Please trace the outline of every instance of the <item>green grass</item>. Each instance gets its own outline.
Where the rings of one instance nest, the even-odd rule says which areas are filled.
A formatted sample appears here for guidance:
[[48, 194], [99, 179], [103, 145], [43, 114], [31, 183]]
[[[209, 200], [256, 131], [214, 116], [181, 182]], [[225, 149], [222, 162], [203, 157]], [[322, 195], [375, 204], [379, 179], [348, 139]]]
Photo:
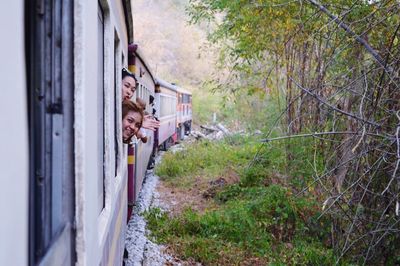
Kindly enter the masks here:
[[232, 169], [239, 171], [244, 168], [255, 153], [258, 148], [254, 144], [257, 140], [232, 136], [231, 138], [217, 142], [213, 142], [205, 140], [197, 142], [176, 153], [167, 152], [164, 156], [161, 164], [156, 168], [156, 173], [161, 179], [174, 186], [183, 187], [190, 186], [196, 177], [200, 177], [207, 180], [223, 175], [227, 170]]
[[[329, 223], [323, 220], [317, 220], [318, 212], [314, 202], [310, 199], [294, 197], [288, 190], [277, 184], [262, 188], [258, 189], [258, 193], [254, 194], [247, 188], [242, 188], [241, 196], [232, 198], [225, 202], [218, 210], [210, 211], [200, 215], [189, 209], [185, 210], [180, 216], [172, 218], [158, 209], [151, 209], [146, 215], [152, 235], [158, 242], [169, 243], [176, 252], [184, 259], [191, 258], [208, 265], [222, 264], [229, 265], [238, 265], [253, 258], [258, 258], [266, 262], [280, 264], [326, 265], [333, 264], [335, 259], [331, 248], [323, 244], [327, 238]], [[312, 227], [319, 228], [316, 232]]]
[[[276, 265], [334, 265], [335, 257], [329, 241], [331, 224], [326, 218], [317, 219], [320, 214], [320, 208], [313, 193], [296, 196], [297, 192], [303, 187], [312, 183], [314, 171], [322, 171], [322, 162], [314, 153], [313, 140], [292, 141], [290, 146], [279, 142], [266, 144], [255, 163], [248, 167], [261, 145], [257, 138], [235, 136], [226, 140], [217, 142], [203, 141], [197, 142], [176, 153], [166, 153], [161, 164], [156, 168], [156, 172], [168, 185], [189, 189], [197, 176], [209, 181], [225, 174], [229, 169], [234, 170], [240, 177], [240, 181], [218, 190], [214, 198], [219, 208], [200, 214], [188, 208], [176, 217], [171, 217], [157, 209], [152, 209], [146, 213], [149, 228], [154, 239], [161, 243], [169, 243], [174, 252], [184, 259], [192, 258], [207, 265], [238, 265], [258, 263]], [[290, 149], [292, 159], [288, 163], [286, 149]]]

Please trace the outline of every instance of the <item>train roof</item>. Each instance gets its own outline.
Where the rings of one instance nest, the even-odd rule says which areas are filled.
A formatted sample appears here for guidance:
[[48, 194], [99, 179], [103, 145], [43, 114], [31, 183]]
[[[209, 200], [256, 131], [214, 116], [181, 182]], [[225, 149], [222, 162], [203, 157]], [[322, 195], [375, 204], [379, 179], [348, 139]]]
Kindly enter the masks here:
[[159, 78], [156, 78], [155, 81], [156, 81], [156, 85], [158, 85], [162, 87], [167, 88], [176, 92], [187, 94], [191, 95], [192, 93], [172, 83], [170, 83]]
[[129, 47], [129, 53], [133, 53], [135, 56], [136, 57], [142, 62], [145, 67], [147, 71], [150, 75], [155, 84], [156, 84], [156, 79], [152, 73], [153, 73], [152, 69], [151, 68], [146, 62], [147, 62], [143, 54], [143, 53], [137, 44], [130, 44]]
[[191, 92], [180, 87], [178, 87], [178, 92], [181, 93], [191, 95], [193, 94]]
[[156, 78], [155, 81], [156, 85], [169, 89], [176, 92], [178, 91], [178, 87], [175, 85], [163, 80], [159, 78]]

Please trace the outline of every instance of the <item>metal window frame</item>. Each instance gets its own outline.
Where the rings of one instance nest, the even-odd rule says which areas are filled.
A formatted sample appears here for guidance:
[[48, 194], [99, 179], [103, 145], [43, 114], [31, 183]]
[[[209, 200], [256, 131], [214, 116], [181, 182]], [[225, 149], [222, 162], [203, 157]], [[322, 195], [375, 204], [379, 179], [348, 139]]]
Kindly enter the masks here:
[[121, 51], [121, 42], [116, 29], [114, 29], [114, 91], [113, 95], [114, 99], [114, 107], [113, 105], [114, 117], [113, 115], [114, 121], [113, 123], [114, 125], [113, 129], [114, 133], [114, 151], [115, 149], [114, 158], [115, 162], [114, 163], [114, 174], [117, 178], [119, 167], [120, 167], [119, 162], [120, 155], [119, 144], [119, 139], [122, 138], [119, 133], [118, 127], [121, 127], [121, 120], [118, 114], [119, 107], [121, 106], [121, 102], [120, 97], [118, 97], [121, 93], [121, 80], [122, 82], [121, 72], [123, 61], [120, 56], [124, 57]]
[[25, 37], [27, 88], [29, 117], [30, 162], [29, 199], [29, 265], [45, 265], [56, 260], [63, 265], [70, 265], [75, 259], [74, 246], [75, 230], [73, 226], [75, 198], [74, 191], [74, 172], [73, 107], [73, 0], [36, 0], [25, 2]]

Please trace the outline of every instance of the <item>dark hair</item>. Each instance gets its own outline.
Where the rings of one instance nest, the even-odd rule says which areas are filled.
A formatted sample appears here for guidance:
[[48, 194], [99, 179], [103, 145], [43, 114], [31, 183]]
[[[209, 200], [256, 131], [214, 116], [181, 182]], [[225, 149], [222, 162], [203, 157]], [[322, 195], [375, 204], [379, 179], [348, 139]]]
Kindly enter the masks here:
[[123, 79], [128, 76], [133, 78], [135, 81], [136, 84], [137, 82], [137, 80], [134, 74], [129, 71], [128, 69], [124, 68], [122, 70], [122, 79]]
[[143, 112], [146, 108], [146, 102], [142, 99], [138, 97], [136, 99], [136, 104]]
[[131, 111], [136, 112], [140, 114], [142, 118], [142, 120], [143, 122], [144, 114], [141, 108], [135, 103], [129, 100], [124, 100], [122, 104], [122, 118], [123, 118]]

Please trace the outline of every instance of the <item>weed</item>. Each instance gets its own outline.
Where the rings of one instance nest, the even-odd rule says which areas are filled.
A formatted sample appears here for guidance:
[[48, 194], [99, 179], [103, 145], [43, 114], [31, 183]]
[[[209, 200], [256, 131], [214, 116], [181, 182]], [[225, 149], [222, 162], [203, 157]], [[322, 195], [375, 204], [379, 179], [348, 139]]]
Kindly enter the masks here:
[[[302, 263], [314, 265], [327, 262], [334, 263], [334, 258], [331, 248], [325, 245], [327, 234], [321, 234], [322, 238], [315, 238], [309, 231], [309, 227], [321, 223], [316, 219], [315, 202], [306, 198], [296, 198], [284, 187], [276, 185], [260, 188], [251, 188], [241, 187], [236, 184], [227, 188], [221, 195], [229, 195], [225, 199], [225, 203], [217, 210], [210, 211], [200, 215], [190, 209], [186, 209], [180, 216], [172, 218], [158, 209], [153, 209], [146, 213], [146, 217], [149, 223], [149, 228], [158, 241], [170, 244], [174, 250], [183, 257], [187, 258], [191, 257], [206, 264], [214, 264], [224, 260], [231, 261], [232, 254], [247, 254], [234, 262], [237, 263], [250, 257], [254, 257], [262, 259], [268, 258], [272, 261], [286, 263]], [[284, 245], [290, 245], [294, 247], [283, 257], [282, 253], [286, 250]]]
[[160, 177], [161, 179], [174, 186], [183, 187], [189, 186], [196, 176], [200, 176], [207, 180], [211, 179], [217, 176], [223, 175], [227, 170], [233, 167], [238, 171], [247, 165], [249, 158], [254, 155], [255, 151], [252, 139], [241, 140], [242, 145], [237, 145], [234, 143], [230, 143], [229, 140], [217, 142], [211, 142], [206, 140], [198, 142], [188, 147], [184, 150], [177, 152], [174, 154], [167, 152], [164, 156], [161, 164], [157, 167], [156, 172]]
[[[330, 228], [331, 224], [327, 218], [319, 219], [319, 208], [312, 193], [307, 196], [295, 196], [300, 188], [312, 183], [313, 177], [322, 167], [322, 163], [314, 149], [311, 140], [308, 146], [303, 142], [294, 140], [289, 147], [283, 143], [275, 143], [265, 144], [264, 150], [250, 166], [250, 162], [261, 146], [256, 144], [259, 139], [234, 136], [218, 142], [200, 141], [175, 154], [167, 153], [155, 172], [168, 184], [189, 189], [195, 179], [199, 177], [208, 180], [225, 175], [228, 169], [233, 169], [240, 177], [240, 181], [223, 187], [212, 194], [219, 207], [201, 214], [187, 208], [178, 216], [170, 217], [158, 209], [151, 209], [145, 214], [152, 237], [162, 243], [168, 243], [174, 252], [184, 259], [191, 258], [208, 265], [241, 265], [255, 261], [273, 265], [299, 264], [304, 265], [329, 265], [335, 262], [334, 250], [329, 246]], [[288, 163], [287, 150], [290, 149], [291, 159]]]

